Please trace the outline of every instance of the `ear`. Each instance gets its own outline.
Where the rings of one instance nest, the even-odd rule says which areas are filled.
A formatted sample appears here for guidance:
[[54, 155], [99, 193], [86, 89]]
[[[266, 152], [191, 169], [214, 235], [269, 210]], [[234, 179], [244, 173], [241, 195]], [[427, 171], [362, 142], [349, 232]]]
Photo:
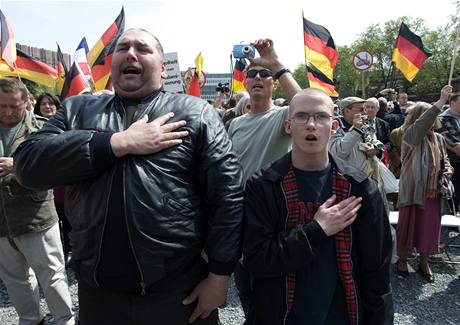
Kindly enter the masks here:
[[286, 133], [290, 135], [291, 135], [291, 124], [289, 120], [285, 120], [284, 123], [284, 128]]
[[337, 130], [340, 126], [340, 124], [338, 120], [336, 119], [335, 118], [332, 122], [331, 129], [331, 134], [335, 134]]
[[277, 81], [273, 81], [273, 91], [274, 91], [278, 88], [279, 82]]
[[164, 61], [163, 62], [161, 68], [161, 78], [163, 79], [167, 78], [168, 74], [167, 76], [166, 69], [166, 65]]

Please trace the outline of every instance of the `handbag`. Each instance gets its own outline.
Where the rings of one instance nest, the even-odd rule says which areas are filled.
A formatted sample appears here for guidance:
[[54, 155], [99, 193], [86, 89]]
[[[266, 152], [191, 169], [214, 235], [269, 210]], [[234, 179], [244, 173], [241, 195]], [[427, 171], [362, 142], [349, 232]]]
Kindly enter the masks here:
[[441, 197], [448, 200], [453, 199], [453, 198], [455, 194], [455, 189], [451, 180], [446, 177], [443, 172], [440, 172], [439, 184], [440, 186], [440, 193]]
[[379, 171], [380, 175], [383, 185], [384, 192], [387, 194], [390, 193], [395, 193], [399, 192], [399, 181], [394, 175], [388, 167], [380, 161], [379, 162]]

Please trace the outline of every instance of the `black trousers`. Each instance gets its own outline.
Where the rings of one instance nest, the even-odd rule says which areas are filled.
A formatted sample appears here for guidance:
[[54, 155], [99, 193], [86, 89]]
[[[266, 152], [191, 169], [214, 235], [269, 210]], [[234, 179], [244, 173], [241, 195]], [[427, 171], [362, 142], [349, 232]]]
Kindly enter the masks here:
[[234, 275], [236, 287], [237, 287], [238, 293], [242, 306], [245, 317], [245, 321], [243, 325], [252, 324], [254, 316], [254, 307], [252, 303], [252, 294], [253, 290], [252, 285], [252, 279], [250, 274], [246, 268], [239, 262], [236, 267]]
[[[191, 283], [187, 280], [187, 284], [180, 280], [169, 282], [167, 286], [162, 286], [162, 290], [157, 290], [154, 292], [148, 292], [144, 297], [138, 293], [122, 293], [111, 291], [104, 289], [91, 287], [84, 281], [79, 281], [79, 316], [81, 325], [176, 325], [186, 325], [193, 311], [196, 306], [196, 302], [186, 306], [182, 305], [183, 300], [204, 277], [200, 274], [197, 278], [196, 282]], [[204, 319], [199, 318], [191, 324], [202, 325], [214, 325], [218, 324], [218, 312], [216, 309], [208, 318]]]

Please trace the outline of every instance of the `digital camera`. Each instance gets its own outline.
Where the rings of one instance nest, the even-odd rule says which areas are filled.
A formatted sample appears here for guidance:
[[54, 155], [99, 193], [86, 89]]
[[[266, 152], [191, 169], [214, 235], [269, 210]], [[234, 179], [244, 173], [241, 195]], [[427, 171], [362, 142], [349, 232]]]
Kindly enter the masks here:
[[248, 58], [254, 58], [256, 50], [254, 46], [250, 44], [238, 44], [233, 46], [233, 56], [235, 59]]
[[216, 86], [216, 91], [219, 92], [227, 93], [230, 92], [229, 83], [218, 83], [217, 88]]

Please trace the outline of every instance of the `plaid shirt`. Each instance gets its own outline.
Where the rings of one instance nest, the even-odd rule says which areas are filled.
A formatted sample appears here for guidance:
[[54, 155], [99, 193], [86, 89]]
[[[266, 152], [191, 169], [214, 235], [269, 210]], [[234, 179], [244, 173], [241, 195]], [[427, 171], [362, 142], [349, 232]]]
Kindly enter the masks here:
[[[356, 325], [358, 317], [357, 296], [352, 271], [353, 267], [351, 257], [351, 248], [352, 238], [351, 227], [347, 227], [335, 235], [337, 264], [339, 277], [344, 289], [347, 309], [351, 325]], [[307, 209], [303, 203], [298, 200], [298, 194], [296, 178], [291, 164], [290, 170], [283, 180], [283, 187], [286, 194], [288, 210], [287, 228], [290, 229], [298, 224], [304, 224], [312, 221], [314, 212], [311, 207]], [[337, 197], [337, 202], [344, 200], [347, 196], [350, 185], [348, 181], [334, 168], [333, 175], [333, 180], [332, 188], [333, 192]], [[288, 312], [292, 309], [294, 302], [294, 297], [296, 285], [296, 272], [291, 272], [287, 274], [287, 300]]]
[[453, 116], [451, 112], [447, 110], [439, 116], [442, 125], [442, 129], [436, 131], [442, 134], [446, 142], [446, 148], [451, 162], [460, 162], [460, 157], [455, 154], [455, 153], [451, 151], [454, 146], [460, 142], [460, 118]]

